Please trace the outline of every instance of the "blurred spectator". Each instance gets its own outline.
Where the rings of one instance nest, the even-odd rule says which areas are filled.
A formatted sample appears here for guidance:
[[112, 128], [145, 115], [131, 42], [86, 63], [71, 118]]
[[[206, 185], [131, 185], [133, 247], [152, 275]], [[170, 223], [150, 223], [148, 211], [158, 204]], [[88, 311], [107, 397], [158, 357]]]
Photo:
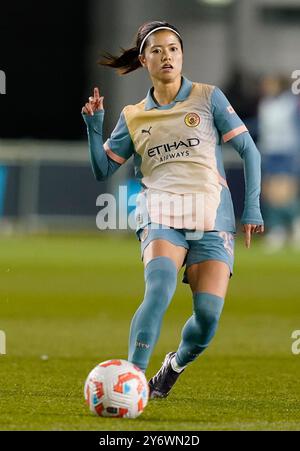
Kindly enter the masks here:
[[267, 76], [262, 81], [262, 98], [259, 105], [258, 119], [259, 127], [259, 147], [262, 153], [262, 171], [263, 175], [262, 194], [264, 216], [266, 227], [266, 244], [269, 250], [276, 250], [281, 248], [289, 241], [300, 246], [300, 222], [299, 195], [299, 167], [300, 145], [300, 105], [299, 96], [293, 95], [290, 86], [290, 80], [280, 76]]

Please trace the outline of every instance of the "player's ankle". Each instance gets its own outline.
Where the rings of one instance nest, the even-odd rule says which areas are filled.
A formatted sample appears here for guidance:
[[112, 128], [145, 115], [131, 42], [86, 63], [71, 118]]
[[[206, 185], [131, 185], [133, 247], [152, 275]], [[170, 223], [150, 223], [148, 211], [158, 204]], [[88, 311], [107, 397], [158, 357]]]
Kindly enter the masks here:
[[178, 364], [176, 360], [176, 356], [174, 355], [171, 360], [171, 366], [174, 371], [180, 373], [187, 367], [185, 366], [183, 366], [183, 367], [179, 365]]

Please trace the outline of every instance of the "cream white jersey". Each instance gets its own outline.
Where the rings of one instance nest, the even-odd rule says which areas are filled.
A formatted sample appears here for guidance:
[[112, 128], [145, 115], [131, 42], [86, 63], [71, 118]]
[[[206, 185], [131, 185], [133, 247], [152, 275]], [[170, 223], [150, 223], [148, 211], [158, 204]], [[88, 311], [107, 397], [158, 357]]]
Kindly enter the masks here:
[[156, 222], [178, 228], [213, 230], [235, 231], [234, 211], [223, 165], [221, 141], [226, 142], [247, 131], [247, 129], [219, 88], [206, 84], [193, 82], [182, 76], [181, 89], [172, 103], [162, 107], [155, 103], [150, 89], [146, 98], [137, 104], [126, 106], [123, 110], [117, 125], [104, 147], [108, 157], [121, 165], [132, 156], [134, 157], [135, 173], [141, 183], [141, 192], [138, 197], [136, 216], [138, 229], [150, 222]]

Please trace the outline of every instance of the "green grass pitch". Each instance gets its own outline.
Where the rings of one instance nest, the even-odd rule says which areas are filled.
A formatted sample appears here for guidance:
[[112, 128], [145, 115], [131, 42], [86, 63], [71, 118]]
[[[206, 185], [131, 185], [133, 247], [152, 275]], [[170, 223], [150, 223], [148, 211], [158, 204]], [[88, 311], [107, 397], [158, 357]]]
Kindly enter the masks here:
[[[6, 333], [7, 354], [0, 356], [0, 430], [231, 430], [300, 430], [300, 356], [291, 353], [292, 332], [300, 328], [300, 253], [290, 248], [275, 255], [265, 254], [258, 239], [248, 251], [239, 243], [236, 249], [235, 275], [232, 279], [217, 334], [207, 351], [186, 370], [167, 399], [151, 401], [141, 416], [136, 420], [96, 418], [90, 413], [83, 400], [83, 384], [88, 373], [98, 363], [109, 358], [126, 358], [128, 333], [131, 318], [143, 297], [143, 269], [140, 259], [138, 242], [132, 237], [101, 233], [91, 236], [25, 236], [1, 238], [0, 271], [1, 276], [0, 329]], [[181, 283], [180, 277], [176, 294], [165, 317], [160, 339], [155, 349], [147, 374], [148, 378], [159, 368], [166, 352], [175, 350], [180, 338], [181, 328], [191, 312], [192, 301], [189, 287]]]

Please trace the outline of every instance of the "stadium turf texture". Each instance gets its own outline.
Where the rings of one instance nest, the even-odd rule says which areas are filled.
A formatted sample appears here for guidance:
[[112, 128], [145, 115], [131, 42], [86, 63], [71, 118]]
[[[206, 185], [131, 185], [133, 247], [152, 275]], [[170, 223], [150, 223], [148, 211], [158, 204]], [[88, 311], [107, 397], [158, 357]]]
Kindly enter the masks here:
[[[83, 400], [83, 387], [86, 376], [97, 363], [112, 358], [127, 358], [128, 333], [131, 319], [143, 296], [143, 272], [138, 243], [134, 238], [123, 235], [98, 233], [97, 235], [35, 236], [1, 237], [0, 262], [0, 330], [5, 331], [7, 343], [6, 355], [0, 356], [0, 430], [141, 430], [145, 431], [158, 430], [300, 430], [300, 356], [292, 353], [292, 331], [300, 329], [300, 252], [289, 248], [275, 254], [269, 254], [264, 251], [262, 242], [256, 239], [250, 250], [245, 249], [241, 241], [237, 244], [235, 267], [217, 334], [207, 351], [185, 371], [167, 399], [150, 401], [141, 417], [134, 420], [97, 418], [90, 413]], [[162, 332], [147, 372], [149, 378], [157, 371], [166, 353], [176, 349], [182, 327], [191, 312], [192, 300], [189, 287], [181, 283], [181, 271], [175, 296], [163, 322]]]

